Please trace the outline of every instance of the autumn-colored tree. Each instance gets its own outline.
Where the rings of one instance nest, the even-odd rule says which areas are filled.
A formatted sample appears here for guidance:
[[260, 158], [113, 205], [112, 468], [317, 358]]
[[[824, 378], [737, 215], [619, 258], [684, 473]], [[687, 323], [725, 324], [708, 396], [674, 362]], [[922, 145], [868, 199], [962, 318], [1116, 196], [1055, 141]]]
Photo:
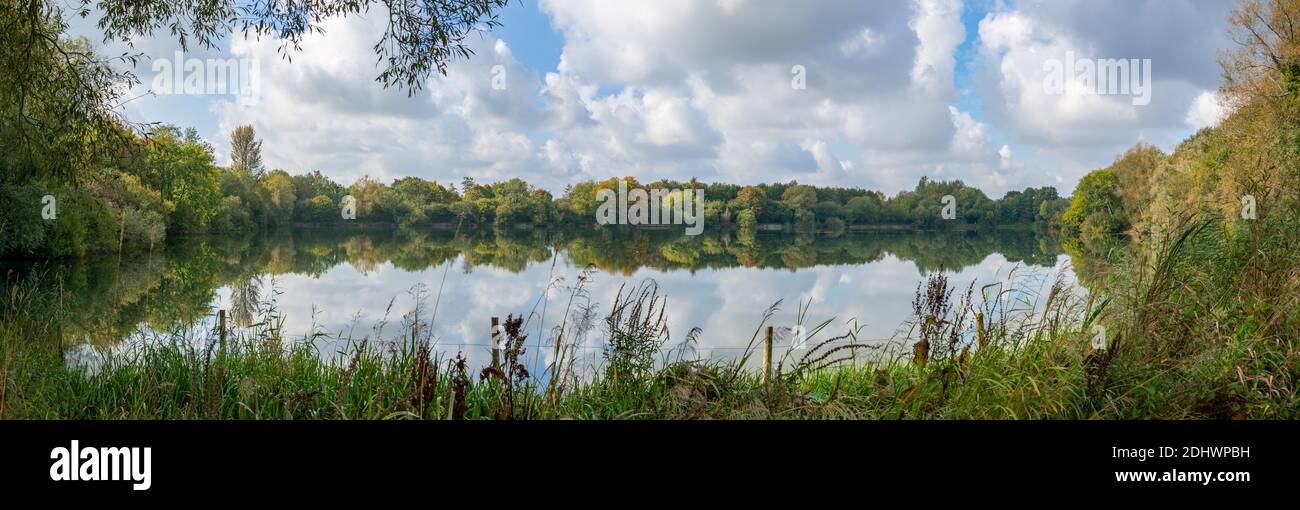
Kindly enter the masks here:
[[736, 199], [741, 208], [747, 209], [753, 212], [753, 217], [756, 218], [760, 216], [763, 211], [767, 201], [767, 196], [762, 190], [754, 186], [746, 186], [738, 193]]
[[1224, 70], [1224, 80], [1220, 91], [1229, 106], [1235, 108], [1268, 106], [1292, 109], [1297, 107], [1296, 100], [1300, 93], [1300, 0], [1242, 0], [1229, 15], [1229, 35], [1237, 47], [1220, 58], [1220, 63]]

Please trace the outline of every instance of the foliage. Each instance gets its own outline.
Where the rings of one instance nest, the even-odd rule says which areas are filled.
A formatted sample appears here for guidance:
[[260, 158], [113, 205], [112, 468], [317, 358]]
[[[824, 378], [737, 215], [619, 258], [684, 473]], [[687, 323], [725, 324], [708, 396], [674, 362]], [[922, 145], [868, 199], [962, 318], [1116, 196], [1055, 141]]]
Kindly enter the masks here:
[[1128, 227], [1129, 221], [1123, 209], [1118, 193], [1119, 181], [1111, 169], [1103, 169], [1089, 173], [1079, 183], [1069, 205], [1062, 214], [1062, 223], [1075, 230], [1094, 235], [1107, 235], [1121, 233]]
[[280, 40], [279, 54], [300, 48], [306, 35], [324, 33], [321, 25], [332, 19], [364, 16], [373, 7], [383, 11], [387, 24], [380, 38], [372, 45], [378, 61], [385, 66], [376, 78], [384, 87], [399, 86], [415, 94], [433, 69], [445, 75], [449, 60], [469, 57], [473, 52], [465, 42], [469, 36], [500, 26], [495, 15], [509, 0], [403, 2], [391, 0], [348, 0], [310, 3], [310, 14], [306, 5], [260, 0], [188, 0], [184, 1], [150, 0], [126, 2], [98, 0], [80, 0], [79, 12], [86, 16], [92, 4], [103, 14], [97, 22], [108, 39], [127, 41], [154, 35], [158, 30], [165, 30], [175, 37], [184, 49], [196, 42], [204, 48], [213, 48], [226, 34], [242, 34], [246, 37], [274, 37]]
[[251, 125], [235, 127], [230, 136], [231, 146], [231, 165], [230, 170], [241, 176], [260, 177], [265, 168], [261, 157], [262, 141], [257, 139], [255, 131]]
[[89, 176], [85, 169], [98, 165], [104, 158], [113, 156], [125, 143], [130, 132], [124, 119], [115, 108], [136, 80], [132, 74], [116, 71], [115, 65], [135, 62], [135, 56], [106, 59], [94, 54], [87, 39], [66, 39], [67, 26], [62, 9], [47, 0], [6, 0], [0, 2], [0, 77], [0, 181], [13, 184], [24, 184], [37, 179], [59, 184], [84, 182]]
[[191, 128], [183, 132], [172, 126], [161, 126], [151, 133], [150, 137], [143, 142], [147, 153], [145, 167], [139, 171], [150, 187], [160, 192], [162, 197], [175, 206], [168, 219], [168, 225], [178, 232], [202, 232], [207, 230], [208, 224], [216, 214], [222, 197], [218, 169], [214, 166], [211, 148], [199, 138], [196, 131]]

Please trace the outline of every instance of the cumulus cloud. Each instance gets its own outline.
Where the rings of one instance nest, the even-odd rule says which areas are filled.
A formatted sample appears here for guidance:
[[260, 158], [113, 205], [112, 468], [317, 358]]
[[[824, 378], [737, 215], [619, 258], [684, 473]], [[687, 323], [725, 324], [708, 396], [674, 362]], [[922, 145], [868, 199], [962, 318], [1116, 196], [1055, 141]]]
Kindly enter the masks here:
[[[222, 134], [241, 124], [252, 124], [265, 141], [264, 148], [267, 165], [297, 171], [318, 170], [346, 182], [368, 175], [385, 180], [411, 175], [447, 182], [469, 175], [497, 180], [517, 176], [552, 186], [560, 184], [543, 143], [532, 139], [535, 133], [555, 125], [580, 124], [585, 116], [572, 108], [581, 86], [554, 80], [543, 87], [543, 77], [519, 64], [504, 41], [487, 38], [473, 42], [474, 58], [457, 62], [447, 76], [431, 78], [425, 89], [411, 97], [403, 90], [381, 88], [373, 80], [376, 70], [370, 40], [380, 27], [381, 17], [326, 21], [324, 35], [309, 36], [291, 63], [277, 63], [276, 41], [235, 39], [230, 46], [233, 56], [261, 61], [260, 101], [252, 107], [223, 99], [212, 106]], [[217, 144], [220, 153], [227, 149], [223, 140]]]
[[[1118, 153], [1140, 140], [1169, 149], [1189, 133], [1187, 127], [1209, 125], [1216, 115], [1204, 98], [1204, 91], [1218, 85], [1217, 51], [1229, 45], [1223, 35], [1231, 0], [1199, 2], [1169, 2], [1159, 1], [1103, 2], [1066, 0], [1057, 2], [1027, 2], [989, 13], [979, 24], [980, 50], [975, 77], [986, 119], [1025, 151], [1052, 165], [1068, 177], [1063, 181], [1072, 185], [1085, 172], [1108, 163]], [[1080, 78], [1085, 67], [1066, 68], [1077, 61], [1107, 62], [1112, 59], [1147, 66], [1139, 71], [1150, 72], [1150, 100], [1146, 104], [1134, 94], [1097, 94], [1097, 84]], [[1065, 74], [1064, 91], [1056, 90], [1049, 81], [1058, 70]], [[1045, 183], [1050, 174], [1042, 171], [1033, 179]]]
[[1226, 113], [1218, 94], [1212, 91], [1206, 91], [1199, 94], [1190, 107], [1183, 122], [1197, 130], [1204, 128], [1217, 126]]
[[[467, 175], [487, 179], [520, 177], [556, 191], [577, 180], [635, 174], [643, 180], [698, 178], [743, 183], [797, 180], [816, 184], [871, 187], [892, 193], [912, 187], [922, 175], [967, 181], [994, 196], [1025, 186], [1057, 185], [1067, 194], [1077, 179], [1140, 139], [1169, 148], [1193, 129], [1216, 124], [1223, 114], [1211, 91], [1217, 86], [1216, 50], [1226, 48], [1223, 19], [1233, 0], [1186, 2], [1113, 0], [998, 3], [969, 32], [963, 18], [973, 7], [955, 0], [809, 1], [798, 4], [744, 0], [539, 0], [538, 7], [563, 41], [559, 61], [553, 69], [530, 69], [512, 50], [532, 42], [472, 37], [473, 58], [453, 62], [446, 77], [435, 75], [415, 97], [375, 84], [374, 39], [386, 18], [380, 14], [325, 22], [325, 34], [308, 36], [290, 64], [277, 55], [278, 41], [231, 39], [228, 54], [261, 63], [261, 102], [251, 107], [223, 97], [207, 101], [220, 161], [227, 149], [224, 135], [239, 124], [253, 124], [264, 138], [267, 165], [294, 171], [318, 170], [346, 182], [367, 174], [386, 180], [410, 174], [447, 183]], [[1128, 97], [1084, 93], [1072, 80], [1063, 94], [1044, 88], [1044, 63], [1072, 54], [1082, 58], [1151, 59], [1151, 103], [1137, 106]], [[170, 56], [174, 44], [140, 41], [147, 51]], [[145, 107], [140, 114], [160, 116], [160, 109]], [[793, 86], [797, 68], [806, 87]]]

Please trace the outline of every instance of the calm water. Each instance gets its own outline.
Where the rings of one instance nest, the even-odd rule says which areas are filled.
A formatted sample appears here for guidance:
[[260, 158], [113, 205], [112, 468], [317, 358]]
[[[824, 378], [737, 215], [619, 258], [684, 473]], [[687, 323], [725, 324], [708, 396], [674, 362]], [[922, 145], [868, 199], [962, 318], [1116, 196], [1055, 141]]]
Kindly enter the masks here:
[[[1004, 281], [1013, 267], [1029, 287], [1044, 288], [1057, 273], [1069, 270], [1069, 258], [1052, 238], [1025, 232], [898, 232], [821, 235], [707, 233], [692, 238], [668, 231], [603, 232], [452, 233], [448, 232], [299, 232], [277, 235], [175, 239], [155, 254], [60, 264], [53, 269], [63, 274], [71, 316], [65, 321], [66, 335], [83, 340], [67, 347], [72, 359], [86, 360], [105, 348], [124, 349], [138, 341], [156, 341], [161, 336], [196, 336], [213, 327], [216, 308], [230, 310], [235, 326], [255, 326], [269, 316], [282, 318], [286, 336], [301, 338], [315, 332], [325, 336], [315, 341], [324, 355], [338, 350], [349, 339], [393, 342], [404, 322], [416, 316], [428, 323], [440, 351], [452, 355], [461, 350], [477, 365], [489, 359], [490, 316], [523, 315], [528, 318], [530, 357], [551, 352], [536, 347], [561, 320], [584, 268], [593, 268], [576, 302], [593, 307], [595, 321], [581, 344], [581, 352], [597, 357], [605, 334], [600, 323], [621, 286], [653, 280], [667, 299], [668, 347], [678, 346], [692, 328], [702, 328], [693, 352], [704, 357], [736, 356], [745, 348], [768, 306], [783, 301], [772, 322], [778, 327], [795, 325], [801, 304], [808, 306], [805, 323], [814, 324], [833, 317], [836, 331], [855, 321], [861, 342], [891, 339], [909, 316], [917, 285], [931, 272], [944, 270], [958, 288]], [[778, 349], [788, 345], [791, 339], [779, 338]]]

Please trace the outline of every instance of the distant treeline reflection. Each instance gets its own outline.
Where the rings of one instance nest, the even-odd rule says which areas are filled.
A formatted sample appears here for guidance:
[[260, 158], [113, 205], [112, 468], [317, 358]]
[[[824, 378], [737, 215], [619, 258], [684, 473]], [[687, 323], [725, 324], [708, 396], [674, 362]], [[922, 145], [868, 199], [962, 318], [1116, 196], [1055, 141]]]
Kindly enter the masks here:
[[1019, 230], [849, 233], [837, 236], [784, 234], [745, 235], [727, 232], [707, 232], [698, 236], [683, 236], [680, 231], [607, 229], [590, 231], [463, 232], [398, 230], [337, 232], [302, 230], [267, 235], [176, 238], [153, 252], [124, 258], [102, 257], [31, 264], [6, 263], [9, 282], [37, 278], [52, 302], [62, 298], [64, 335], [102, 345], [115, 343], [143, 325], [161, 333], [189, 328], [208, 315], [217, 290], [227, 285], [233, 289], [231, 312], [237, 322], [248, 322], [239, 308], [253, 308], [267, 290], [267, 278], [291, 273], [318, 277], [337, 265], [348, 264], [364, 274], [386, 263], [407, 271], [421, 271], [463, 258], [451, 269], [467, 273], [478, 267], [498, 268], [517, 273], [535, 263], [549, 263], [554, 255], [568, 260], [575, 268], [593, 265], [606, 274], [630, 275], [642, 267], [666, 271], [750, 267], [794, 270], [816, 266], [865, 264], [892, 256], [915, 263], [919, 271], [956, 270], [979, 263], [993, 253], [1001, 253], [1009, 262], [1050, 267], [1064, 250], [1055, 238]]

